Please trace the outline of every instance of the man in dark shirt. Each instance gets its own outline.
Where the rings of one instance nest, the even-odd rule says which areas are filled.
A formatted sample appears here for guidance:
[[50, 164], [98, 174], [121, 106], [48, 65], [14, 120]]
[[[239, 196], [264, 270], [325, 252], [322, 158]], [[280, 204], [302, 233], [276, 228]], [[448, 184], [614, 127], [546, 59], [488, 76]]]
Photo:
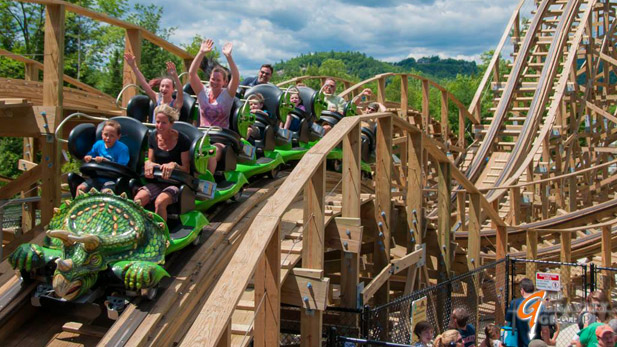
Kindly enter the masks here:
[[506, 321], [512, 326], [513, 317], [515, 320], [514, 328], [517, 333], [518, 347], [527, 347], [531, 340], [529, 322], [525, 320], [521, 320], [516, 313], [519, 307], [523, 301], [534, 293], [535, 287], [532, 281], [527, 278], [523, 278], [519, 284], [520, 288], [520, 292], [522, 297], [512, 300], [506, 314]]
[[458, 330], [461, 335], [463, 341], [464, 347], [476, 347], [476, 333], [475, 329], [472, 324], [467, 324], [470, 316], [468, 311], [463, 307], [459, 307], [452, 310], [451, 321], [451, 328]]
[[269, 83], [273, 73], [273, 67], [269, 64], [263, 64], [260, 69], [258, 76], [250, 77], [243, 80], [239, 85], [243, 86], [251, 87], [256, 85], [261, 84]]

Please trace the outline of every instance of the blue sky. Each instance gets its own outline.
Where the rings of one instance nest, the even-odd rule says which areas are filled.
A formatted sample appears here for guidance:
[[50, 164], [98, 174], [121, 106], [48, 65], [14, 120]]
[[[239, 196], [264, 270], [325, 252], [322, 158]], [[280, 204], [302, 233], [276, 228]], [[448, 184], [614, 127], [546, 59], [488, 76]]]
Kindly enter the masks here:
[[132, 3], [153, 3], [164, 8], [162, 26], [177, 28], [170, 41], [176, 44], [188, 44], [196, 34], [214, 39], [218, 48], [230, 40], [234, 45], [234, 57], [243, 76], [255, 73], [261, 64], [266, 62], [273, 63], [311, 52], [326, 51], [359, 51], [382, 61], [398, 61], [405, 58], [435, 55], [446, 57], [477, 60], [482, 52], [495, 48], [512, 13], [519, 0], [413, 0], [409, 1], [389, 0], [374, 1], [366, 0], [247, 0], [243, 1], [223, 0], [128, 0]]

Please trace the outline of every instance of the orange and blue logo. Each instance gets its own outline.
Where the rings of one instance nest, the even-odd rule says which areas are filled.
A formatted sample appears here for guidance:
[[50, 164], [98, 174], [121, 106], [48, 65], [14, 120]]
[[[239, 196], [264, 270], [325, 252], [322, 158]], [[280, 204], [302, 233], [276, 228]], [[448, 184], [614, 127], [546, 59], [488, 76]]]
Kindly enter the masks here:
[[531, 340], [535, 334], [535, 330], [537, 319], [543, 304], [543, 300], [546, 295], [546, 291], [538, 291], [523, 300], [519, 306], [517, 311], [517, 315], [520, 320], [524, 321], [528, 321], [530, 338]]

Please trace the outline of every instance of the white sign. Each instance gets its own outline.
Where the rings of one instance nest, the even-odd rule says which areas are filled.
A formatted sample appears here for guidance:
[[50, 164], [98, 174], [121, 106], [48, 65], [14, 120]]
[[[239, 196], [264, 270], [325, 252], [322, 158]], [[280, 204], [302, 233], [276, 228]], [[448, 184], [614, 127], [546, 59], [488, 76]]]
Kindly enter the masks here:
[[536, 272], [536, 290], [557, 291], [561, 291], [560, 274], [550, 273]]

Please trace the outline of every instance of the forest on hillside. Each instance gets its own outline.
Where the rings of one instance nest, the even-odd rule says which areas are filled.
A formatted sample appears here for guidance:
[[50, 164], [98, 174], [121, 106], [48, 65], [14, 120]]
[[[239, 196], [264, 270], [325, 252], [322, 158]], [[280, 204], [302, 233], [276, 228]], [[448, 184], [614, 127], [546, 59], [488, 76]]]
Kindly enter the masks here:
[[[484, 53], [480, 64], [470, 61], [429, 57], [417, 59], [409, 58], [396, 63], [383, 62], [360, 52], [331, 52], [304, 53], [287, 61], [280, 61], [275, 66], [274, 83], [302, 75], [325, 75], [341, 77], [354, 82], [358, 82], [384, 72], [407, 72], [429, 77], [444, 86], [464, 104], [469, 105], [493, 52]], [[101, 90], [115, 97], [122, 88], [123, 53], [124, 49], [124, 30], [66, 12], [64, 69], [66, 74]], [[0, 0], [0, 48], [43, 62], [43, 44], [44, 6], [39, 4]], [[175, 28], [163, 28], [160, 20], [164, 14], [162, 7], [152, 4], [130, 6], [128, 0], [66, 0], [95, 11], [139, 25], [167, 40], [175, 32]], [[159, 76], [165, 61], [171, 60], [180, 66], [181, 60], [144, 39], [142, 49], [141, 70], [145, 76]], [[22, 140], [17, 138], [0, 138], [0, 177], [13, 178], [20, 174], [16, 164], [21, 152]], [[4, 56], [0, 56], [0, 76], [8, 78], [24, 78], [24, 65]], [[420, 82], [412, 80], [409, 86], [408, 97], [411, 107], [421, 109]], [[400, 79], [390, 78], [386, 86], [386, 98], [392, 100], [400, 99]], [[195, 55], [203, 38], [195, 36], [190, 43], [181, 46], [190, 53]], [[452, 108], [450, 114], [452, 131], [458, 128], [458, 113]], [[430, 102], [431, 114], [438, 114], [439, 102]], [[216, 60], [220, 55], [216, 49], [208, 56]], [[377, 85], [369, 85], [375, 92]], [[504, 61], [501, 71], [506, 69]]]

